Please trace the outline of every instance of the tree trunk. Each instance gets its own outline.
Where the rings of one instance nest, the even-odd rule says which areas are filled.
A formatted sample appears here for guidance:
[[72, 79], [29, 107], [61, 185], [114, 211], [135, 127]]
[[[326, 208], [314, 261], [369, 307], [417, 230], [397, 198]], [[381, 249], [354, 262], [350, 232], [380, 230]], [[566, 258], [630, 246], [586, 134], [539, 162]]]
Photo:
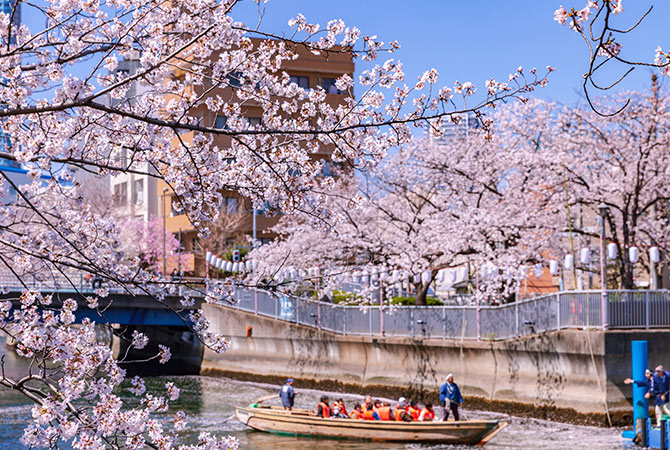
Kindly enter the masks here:
[[414, 283], [415, 289], [415, 306], [426, 306], [426, 301], [427, 293], [430, 283], [425, 283], [422, 282], [418, 283]]

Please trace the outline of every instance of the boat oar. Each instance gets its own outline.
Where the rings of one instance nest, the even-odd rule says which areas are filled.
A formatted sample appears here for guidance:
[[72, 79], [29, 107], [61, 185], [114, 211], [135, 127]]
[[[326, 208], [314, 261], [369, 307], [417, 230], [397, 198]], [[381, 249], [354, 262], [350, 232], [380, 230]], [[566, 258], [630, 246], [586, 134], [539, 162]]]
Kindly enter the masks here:
[[[278, 394], [274, 394], [270, 395], [259, 398], [254, 402], [249, 406], [256, 407], [265, 401], [273, 399], [278, 397]], [[232, 419], [236, 416], [236, 412], [229, 417], [225, 419], [222, 423], [225, 423]]]

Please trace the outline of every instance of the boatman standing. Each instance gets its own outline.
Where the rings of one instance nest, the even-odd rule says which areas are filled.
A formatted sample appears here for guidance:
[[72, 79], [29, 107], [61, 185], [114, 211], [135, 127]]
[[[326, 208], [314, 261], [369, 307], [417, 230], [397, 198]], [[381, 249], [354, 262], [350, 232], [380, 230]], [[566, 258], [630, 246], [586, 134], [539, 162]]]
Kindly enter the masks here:
[[653, 372], [649, 369], [645, 369], [645, 380], [634, 380], [631, 378], [627, 378], [624, 380], [624, 384], [635, 384], [640, 387], [646, 388], [645, 396], [644, 397], [648, 399], [650, 398], [650, 391], [652, 387], [653, 377]]
[[656, 372], [652, 379], [651, 388], [650, 393], [654, 395], [655, 411], [657, 422], [657, 426], [660, 427], [662, 417], [664, 413], [670, 416], [670, 411], [668, 408], [668, 404], [670, 393], [670, 373], [664, 370], [663, 366], [659, 365], [654, 372]]
[[282, 402], [282, 406], [287, 410], [292, 410], [296, 393], [292, 386], [294, 381], [292, 378], [288, 378], [284, 386], [280, 389], [279, 394]]
[[446, 382], [440, 387], [439, 396], [444, 408], [444, 414], [443, 421], [447, 421], [449, 414], [449, 409], [452, 412], [456, 421], [460, 420], [458, 411], [459, 405], [464, 401], [459, 388], [454, 381], [454, 377], [452, 373], [449, 373], [446, 378]]

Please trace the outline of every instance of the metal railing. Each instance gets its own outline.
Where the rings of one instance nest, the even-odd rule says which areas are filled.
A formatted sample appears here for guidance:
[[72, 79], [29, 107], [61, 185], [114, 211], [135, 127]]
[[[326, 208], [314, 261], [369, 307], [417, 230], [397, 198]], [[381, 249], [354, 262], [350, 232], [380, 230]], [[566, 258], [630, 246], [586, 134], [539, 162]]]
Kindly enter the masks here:
[[[236, 294], [238, 301], [234, 308], [285, 321], [347, 335], [394, 336], [405, 337], [457, 339], [501, 340], [541, 332], [571, 328], [602, 328], [601, 300], [603, 294], [599, 291], [566, 291], [499, 306], [435, 306], [431, 307], [403, 306], [384, 307], [374, 306], [347, 306], [279, 295], [259, 290], [238, 290]], [[670, 327], [670, 291], [614, 290], [607, 292], [608, 317], [609, 328], [620, 329], [631, 328], [644, 329]]]

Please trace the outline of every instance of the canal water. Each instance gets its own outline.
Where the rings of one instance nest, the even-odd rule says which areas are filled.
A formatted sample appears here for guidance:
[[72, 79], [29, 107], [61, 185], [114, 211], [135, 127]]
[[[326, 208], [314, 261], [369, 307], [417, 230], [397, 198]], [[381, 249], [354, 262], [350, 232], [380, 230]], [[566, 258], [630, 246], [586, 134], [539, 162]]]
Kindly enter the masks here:
[[[204, 432], [220, 435], [232, 435], [239, 439], [241, 449], [271, 449], [278, 448], [302, 450], [313, 449], [336, 450], [427, 449], [441, 449], [460, 450], [472, 447], [433, 445], [373, 443], [350, 441], [322, 440], [276, 436], [250, 430], [231, 417], [235, 406], [246, 405], [258, 398], [277, 392], [278, 386], [236, 381], [223, 378], [190, 376], [186, 377], [162, 377], [146, 378], [147, 391], [164, 392], [164, 382], [171, 381], [181, 389], [180, 399], [173, 404], [174, 410], [183, 409], [189, 417], [189, 431], [182, 433], [183, 443], [195, 443], [199, 433]], [[469, 419], [504, 418], [511, 423], [485, 447], [490, 450], [517, 449], [561, 450], [584, 448], [599, 450], [622, 448], [621, 430], [578, 426], [533, 419], [512, 417], [500, 414], [472, 411], [465, 409], [464, 414]], [[25, 449], [19, 441], [23, 429], [31, 420], [31, 404], [19, 394], [0, 387], [0, 450], [12, 450]], [[5, 349], [4, 341], [0, 336], [0, 355], [5, 354], [7, 375], [19, 372], [26, 363], [12, 352]], [[297, 392], [296, 407], [314, 408], [322, 392], [301, 389], [295, 386]], [[330, 394], [337, 398], [342, 397], [349, 409], [362, 398], [356, 395]]]

